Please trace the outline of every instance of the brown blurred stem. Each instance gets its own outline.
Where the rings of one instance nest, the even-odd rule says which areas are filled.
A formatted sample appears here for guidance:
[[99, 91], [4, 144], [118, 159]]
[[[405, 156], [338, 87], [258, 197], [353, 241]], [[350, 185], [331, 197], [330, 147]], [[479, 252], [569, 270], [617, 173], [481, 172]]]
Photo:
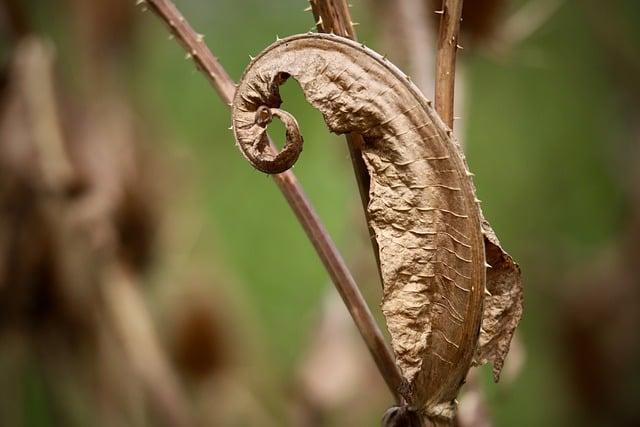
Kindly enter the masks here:
[[[0, 32], [4, 31], [7, 37], [17, 40], [31, 32], [31, 26], [24, 9], [24, 4], [23, 0], [0, 0]], [[8, 27], [5, 29], [1, 28], [4, 24]]]
[[454, 93], [455, 79], [456, 57], [457, 50], [459, 46], [458, 42], [463, 3], [463, 0], [443, 0], [443, 4], [442, 9], [437, 12], [442, 15], [440, 23], [437, 45], [436, 70], [435, 93], [435, 108], [445, 123], [451, 128], [453, 128], [454, 107]]
[[[282, 192], [317, 252], [350, 313], [390, 390], [398, 403], [401, 399], [399, 392], [402, 380], [395, 364], [393, 356], [385, 342], [383, 336], [345, 263], [293, 173], [288, 171], [272, 177]], [[187, 52], [188, 57], [193, 58], [198, 68], [216, 90], [221, 99], [229, 106], [232, 101], [236, 86], [227, 73], [205, 44], [202, 36], [197, 34], [170, 0], [146, 0], [148, 6], [169, 28]]]

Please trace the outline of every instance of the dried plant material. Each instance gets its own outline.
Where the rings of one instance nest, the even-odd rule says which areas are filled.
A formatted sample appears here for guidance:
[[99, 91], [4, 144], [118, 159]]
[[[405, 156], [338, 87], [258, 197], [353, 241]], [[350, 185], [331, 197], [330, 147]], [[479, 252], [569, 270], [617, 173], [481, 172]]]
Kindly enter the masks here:
[[[341, 134], [354, 132], [364, 136], [365, 144], [361, 151], [371, 179], [368, 215], [378, 244], [384, 288], [382, 307], [392, 339], [392, 345], [405, 382], [402, 393], [409, 404], [431, 419], [451, 419], [455, 410], [455, 399], [475, 353], [482, 319], [485, 288], [485, 260], [481, 213], [464, 156], [450, 131], [420, 92], [403, 73], [381, 56], [359, 44], [333, 35], [306, 34], [278, 41], [253, 60], [243, 75], [232, 105], [233, 129], [241, 151], [254, 167], [266, 173], [280, 173], [291, 167], [302, 150], [302, 139], [294, 117], [280, 109], [279, 86], [291, 76], [298, 81], [308, 101], [321, 111], [330, 131]], [[275, 154], [266, 137], [266, 128], [274, 116], [282, 120], [287, 132], [287, 143], [281, 153]]]
[[[0, 221], [0, 335], [23, 334], [45, 375], [58, 380], [51, 383], [53, 395], [66, 388], [98, 403], [100, 419], [109, 425], [130, 425], [147, 405], [169, 426], [190, 425], [186, 399], [159, 344], [151, 318], [138, 287], [141, 262], [153, 246], [148, 235], [142, 236], [138, 224], [151, 234], [155, 217], [153, 209], [146, 209], [148, 176], [138, 172], [150, 170], [148, 161], [143, 164], [134, 146], [139, 140], [133, 131], [135, 122], [124, 102], [111, 91], [85, 100], [76, 110], [69, 97], [55, 95], [66, 93], [55, 77], [55, 52], [52, 44], [34, 36], [22, 37], [14, 48], [0, 106]], [[78, 401], [69, 407], [64, 400], [59, 415], [77, 412]], [[132, 393], [145, 399], [130, 399]]]
[[487, 263], [490, 267], [487, 271], [487, 294], [484, 301], [484, 313], [478, 347], [473, 363], [480, 365], [489, 362], [493, 363], [493, 373], [494, 381], [498, 381], [515, 330], [522, 316], [523, 304], [523, 292], [520, 269], [509, 254], [502, 249], [496, 235], [487, 221], [483, 219], [482, 226], [485, 238], [485, 250]]
[[[494, 378], [497, 379], [510, 344], [512, 334], [522, 315], [522, 290], [520, 269], [510, 256], [500, 247], [499, 242], [486, 220], [483, 225], [485, 236], [485, 252], [488, 264], [494, 267], [487, 270], [487, 290], [493, 295], [485, 298], [484, 316], [479, 347], [476, 358], [483, 363], [490, 361], [494, 363]], [[504, 6], [502, 0], [496, 1], [469, 2], [465, 3], [464, 14], [465, 19], [461, 23], [461, 31], [466, 34], [470, 31], [472, 37], [488, 35], [491, 26], [493, 26], [499, 10]], [[420, 8], [411, 7], [413, 15], [405, 13], [402, 19], [396, 18], [402, 25], [395, 25], [387, 37], [400, 37], [405, 32], [409, 33], [413, 27], [420, 25], [414, 21]], [[416, 0], [404, 0], [396, 2], [383, 2], [386, 15], [392, 14], [398, 15], [406, 9], [408, 3], [412, 3]], [[414, 54], [408, 56], [405, 62], [411, 63], [421, 59], [417, 49]], [[437, 10], [442, 8], [442, 0], [433, 0], [431, 10]], [[428, 45], [428, 38], [424, 35], [413, 39]], [[459, 98], [464, 91], [455, 90], [456, 105], [460, 104]], [[440, 18], [440, 14], [433, 14], [433, 24]], [[427, 88], [433, 84], [423, 84], [418, 87]], [[455, 124], [457, 129], [462, 123], [459, 119]], [[459, 85], [464, 81], [459, 79], [455, 82]], [[422, 23], [425, 28], [431, 23]], [[411, 46], [411, 43], [404, 43], [403, 45]], [[413, 75], [417, 75], [414, 70]]]

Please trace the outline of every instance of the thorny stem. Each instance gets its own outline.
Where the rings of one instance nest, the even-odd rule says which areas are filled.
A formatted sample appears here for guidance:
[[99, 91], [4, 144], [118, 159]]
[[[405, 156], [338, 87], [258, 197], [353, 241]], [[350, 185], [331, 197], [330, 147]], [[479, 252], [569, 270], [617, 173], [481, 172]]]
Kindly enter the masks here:
[[[346, 0], [309, 0], [318, 32], [331, 33], [354, 40], [358, 40], [349, 10], [349, 6]], [[365, 215], [368, 216], [368, 211], [370, 179], [361, 152], [365, 142], [362, 136], [358, 134], [348, 134], [346, 137], [354, 171], [358, 186]], [[375, 239], [373, 230], [369, 227], [370, 240], [372, 245], [380, 276], [382, 282], [378, 245]], [[394, 383], [402, 384], [403, 380], [397, 367], [394, 363], [393, 369], [389, 371], [394, 375]], [[405, 405], [404, 400], [396, 395], [396, 404]], [[420, 416], [415, 413], [416, 421], [421, 422]], [[390, 381], [385, 377], [388, 383]]]
[[435, 108], [445, 123], [451, 128], [453, 128], [454, 107], [454, 95], [455, 77], [456, 57], [457, 49], [461, 47], [458, 42], [463, 3], [463, 0], [443, 0], [442, 10], [438, 11], [442, 15], [440, 23], [437, 45], [435, 92], [434, 101], [435, 99]]
[[[401, 402], [400, 390], [402, 381], [391, 352], [385, 343], [384, 338], [342, 257], [338, 251], [293, 173], [287, 170], [286, 172], [272, 176], [312, 243], [343, 300], [390, 390], [397, 402]], [[170, 30], [187, 52], [187, 56], [193, 59], [199, 69], [216, 90], [221, 99], [229, 106], [232, 101], [235, 90], [235, 84], [224, 69], [205, 44], [202, 37], [196, 33], [170, 0], [138, 0], [137, 4], [147, 4], [156, 15], [169, 26]]]
[[[345, 0], [309, 0], [318, 32], [330, 33], [354, 40], [357, 40], [357, 36], [349, 10], [349, 6]], [[347, 134], [346, 138], [363, 208], [366, 216], [369, 199], [369, 195], [370, 179], [361, 154], [362, 147], [364, 146], [364, 140], [362, 136], [358, 134]], [[373, 230], [369, 226], [369, 235], [377, 265], [380, 274], [380, 264], [378, 247]]]
[[[439, 30], [437, 46], [435, 90], [435, 108], [445, 123], [453, 130], [455, 74], [457, 49], [461, 48], [458, 42], [459, 38], [460, 24], [462, 17], [463, 0], [443, 0], [442, 9], [438, 12], [442, 14]], [[476, 375], [468, 374], [467, 380], [475, 385], [470, 391], [478, 401], [480, 411], [472, 418], [474, 422], [485, 422], [489, 423], [484, 402], [481, 398], [481, 392], [478, 388]], [[464, 425], [463, 421], [457, 419], [457, 425]], [[444, 425], [449, 425], [447, 420]], [[480, 415], [485, 415], [481, 419]]]

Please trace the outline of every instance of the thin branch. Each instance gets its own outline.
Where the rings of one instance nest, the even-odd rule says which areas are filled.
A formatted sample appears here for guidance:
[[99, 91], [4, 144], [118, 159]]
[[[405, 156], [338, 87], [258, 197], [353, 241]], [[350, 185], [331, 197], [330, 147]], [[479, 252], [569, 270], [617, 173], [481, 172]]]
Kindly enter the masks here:
[[313, 14], [316, 20], [316, 27], [319, 32], [327, 33], [331, 33], [354, 40], [357, 40], [354, 24], [351, 18], [348, 3], [344, 0], [309, 0]]
[[147, 4], [153, 12], [163, 21], [164, 21], [185, 51], [187, 59], [193, 59], [198, 69], [212, 85], [224, 103], [228, 105], [232, 102], [235, 91], [235, 84], [226, 71], [204, 42], [204, 36], [196, 32], [186, 20], [173, 3], [167, 0], [136, 0], [136, 5], [142, 5], [143, 11]]
[[435, 108], [445, 123], [453, 129], [454, 105], [454, 95], [455, 77], [456, 57], [457, 49], [460, 47], [458, 41], [459, 37], [460, 23], [462, 15], [463, 0], [443, 0], [442, 10], [436, 12], [442, 14], [437, 43], [436, 71], [435, 92]]
[[[357, 41], [357, 35], [354, 28], [355, 24], [350, 16], [349, 7], [345, 0], [309, 0], [318, 32], [331, 33]], [[362, 205], [366, 216], [368, 215], [367, 210], [369, 199], [370, 178], [361, 154], [362, 147], [364, 146], [364, 140], [362, 136], [358, 134], [347, 134], [345, 137], [347, 141], [353, 168], [360, 194]], [[379, 274], [381, 270], [380, 266], [378, 246], [375, 240], [373, 230], [369, 227], [369, 234], [372, 247], [378, 268]], [[382, 279], [380, 275], [381, 283]]]
[[[397, 401], [401, 399], [399, 392], [402, 380], [395, 364], [393, 356], [385, 343], [384, 338], [344, 261], [294, 175], [291, 171], [271, 176], [282, 192], [317, 252], [352, 317], [389, 388]], [[230, 106], [235, 90], [235, 84], [205, 44], [202, 36], [197, 34], [173, 4], [168, 0], [147, 0], [146, 3], [155, 14], [168, 25], [171, 31], [187, 51], [187, 55], [194, 59], [199, 69], [214, 87], [222, 100]]]

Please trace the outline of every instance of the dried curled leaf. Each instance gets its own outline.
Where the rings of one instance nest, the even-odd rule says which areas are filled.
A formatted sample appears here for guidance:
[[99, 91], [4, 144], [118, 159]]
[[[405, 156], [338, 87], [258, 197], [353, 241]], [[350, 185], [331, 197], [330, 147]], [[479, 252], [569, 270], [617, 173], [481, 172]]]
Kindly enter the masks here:
[[[295, 118], [280, 109], [279, 86], [291, 76], [298, 81], [307, 100], [322, 113], [327, 126], [334, 133], [358, 133], [365, 139], [362, 155], [370, 176], [370, 197], [368, 217], [378, 245], [383, 283], [383, 309], [397, 362], [405, 381], [402, 393], [411, 406], [431, 419], [451, 419], [455, 409], [455, 399], [476, 351], [482, 318], [485, 287], [485, 249], [481, 226], [482, 216], [464, 156], [448, 128], [408, 77], [380, 55], [352, 41], [331, 35], [308, 34], [295, 36], [278, 41], [261, 53], [247, 68], [238, 87], [232, 106], [233, 130], [240, 149], [253, 166], [264, 172], [279, 173], [292, 166], [302, 148], [302, 140]], [[275, 156], [266, 138], [266, 127], [274, 117], [281, 119], [287, 130], [287, 146]]]

